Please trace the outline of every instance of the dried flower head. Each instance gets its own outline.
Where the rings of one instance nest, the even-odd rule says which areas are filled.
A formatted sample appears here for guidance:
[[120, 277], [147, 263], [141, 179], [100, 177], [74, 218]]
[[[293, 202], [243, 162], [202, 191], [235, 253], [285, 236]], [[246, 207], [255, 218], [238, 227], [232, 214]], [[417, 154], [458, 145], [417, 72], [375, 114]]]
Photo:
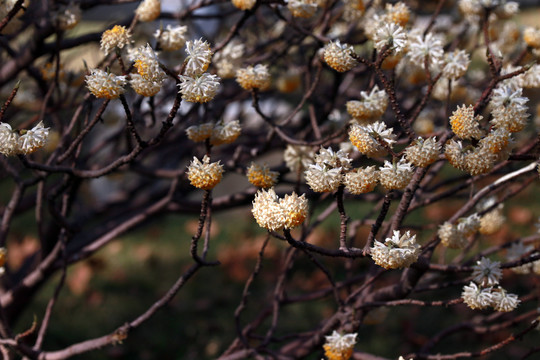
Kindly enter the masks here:
[[375, 48], [379, 51], [381, 51], [386, 48], [391, 49], [392, 53], [401, 53], [405, 48], [407, 44], [407, 35], [402, 26], [392, 23], [384, 23], [381, 27], [377, 29], [373, 37], [373, 40], [375, 44]]
[[474, 265], [472, 274], [474, 282], [482, 286], [487, 287], [497, 285], [502, 277], [502, 271], [500, 267], [500, 262], [496, 261], [492, 261], [482, 256], [481, 260], [477, 261], [475, 267]]
[[117, 76], [99, 69], [92, 69], [90, 74], [85, 77], [87, 86], [89, 91], [98, 98], [116, 99], [125, 91], [124, 87], [127, 81], [125, 76]]
[[336, 42], [331, 42], [326, 45], [323, 50], [323, 59], [330, 67], [339, 72], [344, 72], [350, 70], [357, 65], [357, 60], [353, 57], [354, 51], [351, 45], [346, 44], [342, 44], [338, 41], [334, 41]]
[[215, 97], [220, 85], [220, 78], [216, 75], [212, 75], [206, 73], [194, 78], [187, 76], [179, 76], [181, 83], [177, 86], [181, 89], [178, 91], [182, 94], [182, 98], [187, 101], [192, 102], [205, 103], [211, 101]]
[[404, 189], [409, 183], [412, 177], [413, 173], [413, 166], [409, 163], [404, 160], [405, 159], [401, 159], [397, 162], [390, 163], [389, 161], [385, 161], [384, 166], [379, 168], [379, 181], [385, 188], [389, 190], [394, 189]]
[[125, 46], [131, 44], [131, 32], [125, 26], [115, 25], [112, 29], [106, 30], [102, 35], [100, 45], [101, 50], [107, 55], [116, 48], [121, 49]]
[[207, 70], [212, 58], [213, 54], [208, 43], [208, 42], [199, 39], [194, 41], [186, 41], [186, 52], [188, 55], [185, 60], [186, 64], [184, 74], [192, 77], [203, 74]]
[[347, 190], [352, 194], [357, 195], [373, 191], [377, 184], [378, 180], [379, 174], [375, 166], [371, 166], [364, 168], [359, 168], [345, 174], [344, 184]]
[[271, 79], [270, 74], [266, 65], [259, 64], [254, 67], [249, 65], [247, 68], [238, 69], [236, 73], [236, 81], [243, 89], [248, 90], [257, 89], [261, 91], [268, 90], [271, 84]]
[[212, 189], [221, 181], [223, 172], [223, 167], [218, 160], [217, 162], [210, 163], [210, 158], [206, 155], [205, 155], [202, 162], [195, 157], [188, 167], [187, 174], [191, 184], [196, 187], [204, 190], [208, 190]]
[[445, 54], [444, 66], [442, 71], [443, 77], [450, 79], [456, 79], [460, 78], [465, 75], [466, 72], [470, 63], [470, 58], [468, 53], [464, 50], [460, 50], [456, 49], [454, 52]]
[[250, 167], [247, 170], [247, 175], [249, 182], [253, 185], [264, 189], [273, 187], [277, 182], [278, 172], [271, 171], [266, 164], [262, 166], [252, 162]]
[[149, 22], [154, 20], [158, 18], [161, 12], [161, 4], [160, 0], [143, 0], [139, 5], [135, 11], [138, 20], [142, 22]]
[[427, 167], [438, 159], [440, 153], [441, 147], [437, 141], [435, 137], [433, 137], [426, 139], [419, 137], [413, 144], [405, 149], [405, 158], [415, 166], [420, 167]]
[[157, 40], [159, 44], [160, 48], [166, 51], [174, 51], [178, 50], [182, 48], [186, 42], [185, 34], [187, 31], [187, 26], [182, 26], [178, 25], [173, 27], [172, 25], [168, 24], [165, 30], [161, 28], [156, 30], [154, 36]]
[[343, 335], [334, 330], [330, 336], [326, 336], [326, 341], [323, 347], [325, 351], [325, 356], [330, 360], [347, 360], [351, 358], [356, 341], [357, 333], [352, 333]]
[[392, 238], [387, 238], [384, 243], [375, 240], [374, 245], [371, 249], [371, 255], [376, 264], [387, 269], [395, 269], [409, 267], [412, 263], [416, 262], [421, 251], [420, 245], [416, 243], [416, 236], [407, 231], [405, 234], [401, 235], [399, 231], [394, 231]]
[[463, 139], [479, 139], [483, 136], [482, 130], [478, 127], [480, 126], [479, 122], [483, 117], [479, 115], [475, 116], [474, 113], [474, 109], [472, 105], [469, 105], [467, 108], [464, 104], [462, 107], [459, 107], [455, 110], [450, 118], [450, 122], [452, 130], [456, 135]]

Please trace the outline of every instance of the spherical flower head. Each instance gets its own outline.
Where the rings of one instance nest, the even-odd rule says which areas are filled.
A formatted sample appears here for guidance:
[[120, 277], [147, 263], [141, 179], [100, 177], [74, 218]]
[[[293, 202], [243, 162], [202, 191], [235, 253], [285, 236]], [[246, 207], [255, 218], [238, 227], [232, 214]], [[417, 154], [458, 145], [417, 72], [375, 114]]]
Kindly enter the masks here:
[[419, 244], [416, 243], [416, 235], [411, 236], [409, 231], [402, 235], [401, 235], [399, 231], [394, 231], [392, 238], [387, 238], [384, 243], [375, 240], [374, 245], [371, 249], [371, 255], [376, 264], [387, 269], [395, 269], [408, 267], [412, 264], [416, 262], [421, 252], [421, 248]]
[[387, 151], [381, 143], [386, 143], [388, 147], [394, 142], [395, 136], [393, 133], [393, 128], [387, 129], [385, 122], [376, 122], [366, 126], [356, 124], [352, 124], [349, 130], [349, 139], [354, 146], [363, 154], [369, 157], [376, 157], [385, 155]]
[[202, 162], [195, 157], [191, 163], [188, 167], [187, 174], [191, 184], [196, 187], [205, 190], [211, 190], [221, 181], [223, 172], [223, 166], [218, 162], [210, 163], [210, 158], [206, 155], [205, 155]]
[[182, 48], [186, 42], [185, 34], [187, 31], [187, 26], [180, 26], [178, 25], [173, 27], [172, 25], [168, 24], [165, 30], [161, 29], [161, 28], [155, 31], [154, 36], [157, 40], [161, 49], [165, 51], [174, 51], [178, 50]]
[[445, 54], [444, 66], [442, 71], [443, 77], [450, 79], [458, 79], [465, 75], [466, 72], [470, 63], [470, 57], [468, 53], [464, 50], [455, 49], [454, 52]]
[[352, 160], [349, 157], [347, 153], [342, 150], [335, 152], [330, 147], [328, 148], [321, 147], [319, 151], [315, 156], [315, 163], [321, 165], [325, 165], [330, 168], [341, 168], [345, 170], [350, 169]]
[[149, 22], [154, 20], [158, 18], [161, 12], [161, 4], [160, 0], [143, 0], [139, 5], [135, 11], [138, 20], [142, 22]]
[[249, 65], [247, 68], [238, 69], [236, 73], [236, 81], [243, 89], [248, 90], [257, 89], [261, 91], [269, 90], [271, 83], [271, 78], [270, 74], [266, 65], [258, 64], [254, 67]]
[[247, 176], [250, 183], [255, 186], [261, 188], [265, 189], [273, 187], [277, 182], [277, 180], [279, 173], [274, 171], [270, 170], [266, 164], [262, 166], [252, 162], [250, 167], [247, 170]]
[[62, 7], [59, 10], [56, 14], [56, 23], [59, 29], [64, 30], [68, 30], [74, 28], [80, 21], [82, 15], [80, 7], [76, 4], [71, 4], [71, 2], [68, 6]]
[[317, 5], [315, 1], [309, 0], [287, 0], [287, 6], [293, 17], [308, 18], [312, 17], [315, 13], [317, 9]]
[[413, 166], [404, 159], [400, 159], [399, 162], [390, 163], [389, 161], [385, 161], [384, 166], [379, 168], [379, 181], [383, 187], [389, 190], [394, 189], [404, 189], [409, 183], [412, 177], [413, 173]]
[[14, 132], [9, 124], [5, 123], [0, 123], [0, 151], [3, 155], [8, 156], [15, 155], [17, 152], [17, 145], [18, 135]]
[[491, 98], [490, 102], [491, 106], [495, 108], [501, 106], [513, 108], [517, 110], [527, 110], [526, 103], [530, 100], [526, 97], [522, 97], [522, 87], [516, 88], [509, 86], [500, 86], [495, 89]]
[[312, 164], [314, 164], [315, 153], [311, 146], [291, 145], [287, 145], [287, 146], [284, 152], [284, 160], [288, 168], [293, 172], [297, 173], [302, 172]]
[[482, 288], [477, 286], [474, 282], [470, 282], [469, 285], [465, 285], [462, 292], [461, 296], [465, 304], [467, 304], [469, 308], [474, 309], [484, 309], [492, 305], [493, 299], [491, 292], [491, 288]]
[[386, 19], [391, 22], [403, 27], [406, 26], [410, 18], [410, 10], [404, 2], [399, 2], [395, 4], [386, 4], [385, 11], [386, 15]]
[[464, 163], [465, 171], [466, 171], [473, 176], [485, 174], [492, 170], [496, 160], [497, 160], [497, 156], [482, 146], [478, 146], [471, 151], [467, 152], [465, 156]]
[[217, 74], [223, 79], [228, 78], [233, 78], [236, 76], [236, 72], [241, 65], [242, 60], [245, 52], [245, 45], [241, 43], [237, 40], [233, 40], [227, 44], [221, 51], [216, 53], [213, 57], [213, 61], [217, 70]]
[[180, 76], [179, 92], [182, 94], [182, 98], [187, 101], [192, 102], [205, 103], [211, 101], [215, 97], [220, 85], [220, 78], [216, 75], [212, 75], [205, 73], [195, 78], [187, 76]]
[[499, 283], [499, 281], [502, 277], [502, 272], [500, 266], [500, 262], [496, 261], [492, 261], [482, 256], [481, 260], [477, 261], [475, 267], [474, 265], [472, 274], [474, 282], [484, 287], [494, 286]]
[[408, 55], [413, 63], [417, 64], [423, 68], [426, 60], [427, 61], [429, 69], [437, 69], [443, 62], [443, 57], [444, 55], [442, 38], [432, 33], [428, 33], [424, 36], [422, 32], [420, 34], [409, 37]]
[[344, 72], [350, 70], [357, 65], [357, 61], [353, 56], [354, 52], [353, 47], [347, 44], [342, 44], [338, 41], [328, 43], [323, 50], [323, 58], [326, 63], [333, 69], [339, 72]]
[[313, 164], [304, 172], [304, 175], [307, 183], [313, 191], [318, 192], [331, 192], [336, 190], [341, 184], [343, 180], [342, 168], [332, 168], [325, 165]]
[[375, 166], [370, 166], [365, 168], [359, 168], [350, 172], [346, 173], [344, 180], [345, 188], [352, 194], [357, 195], [373, 191], [376, 186], [378, 182], [379, 174]]
[[326, 336], [326, 341], [323, 347], [325, 351], [325, 355], [328, 360], [347, 360], [351, 358], [356, 341], [357, 333], [352, 333], [343, 335], [334, 330], [330, 336]]
[[115, 25], [112, 29], [106, 30], [102, 35], [100, 45], [101, 50], [107, 55], [116, 48], [122, 49], [125, 46], [131, 44], [131, 32], [125, 26]]
[[446, 222], [438, 228], [438, 235], [441, 240], [441, 243], [445, 246], [452, 249], [460, 249], [464, 248], [467, 244], [467, 239], [465, 235], [459, 230], [457, 226], [449, 222]]
[[212, 58], [213, 54], [208, 43], [208, 42], [199, 39], [194, 41], [186, 41], [186, 52], [188, 55], [185, 60], [186, 65], [184, 74], [192, 77], [203, 74], [207, 70]]
[[131, 60], [134, 61], [134, 66], [137, 70], [137, 73], [144, 79], [148, 81], [157, 83], [161, 86], [166, 77], [165, 72], [161, 69], [157, 53], [151, 48], [149, 44], [144, 45], [134, 50], [128, 51], [128, 55]]
[[92, 69], [90, 74], [85, 77], [87, 86], [89, 90], [92, 94], [98, 98], [115, 99], [125, 92], [124, 86], [127, 84], [126, 76], [117, 76], [99, 69]]
[[452, 139], [447, 142], [445, 146], [445, 156], [451, 165], [456, 168], [465, 172], [466, 168], [465, 163], [466, 150], [464, 149], [461, 141], [457, 141]]
[[294, 192], [291, 194], [286, 194], [283, 199], [279, 199], [279, 204], [286, 214], [285, 219], [284, 225], [284, 229], [289, 229], [294, 228], [302, 224], [305, 220], [308, 214], [308, 202], [303, 193], [300, 197]]
[[466, 237], [473, 235], [479, 230], [480, 224], [480, 217], [475, 213], [465, 218], [459, 218], [457, 224], [457, 228], [459, 232], [460, 232]]
[[251, 10], [256, 3], [256, 0], [231, 0], [232, 4], [237, 8], [244, 11], [247, 10]]
[[382, 51], [384, 48], [391, 49], [393, 54], [401, 53], [407, 45], [407, 35], [402, 26], [393, 23], [385, 23], [384, 25], [377, 29], [373, 37], [373, 40], [375, 44], [375, 48], [379, 51]]
[[161, 90], [162, 84], [161, 82], [157, 82], [148, 80], [139, 74], [131, 74], [130, 85], [136, 93], [145, 97], [150, 97], [154, 96]]
[[459, 107], [455, 110], [450, 118], [450, 122], [452, 130], [456, 135], [463, 139], [480, 139], [483, 135], [483, 131], [478, 127], [480, 126], [479, 121], [483, 118], [480, 115], [476, 116], [474, 114], [474, 109], [472, 105], [469, 105], [467, 108], [464, 104], [462, 107]]
[[491, 129], [488, 135], [487, 135], [479, 141], [479, 145], [484, 149], [488, 151], [493, 154], [497, 154], [507, 149], [511, 141], [511, 135], [509, 131], [505, 128], [499, 128], [497, 129]]
[[271, 231], [277, 231], [283, 229], [289, 229], [300, 225], [305, 219], [307, 215], [307, 200], [304, 195], [299, 197], [295, 192], [291, 195], [286, 195], [282, 200], [277, 196], [273, 188], [266, 190], [262, 189], [257, 192], [253, 204], [252, 213], [259, 226]]
[[227, 123], [225, 123], [222, 121], [218, 122], [213, 128], [211, 137], [210, 138], [210, 143], [215, 146], [224, 144], [228, 144], [232, 143], [237, 139], [241, 132], [241, 128], [240, 124], [238, 120], [234, 120]]
[[503, 128], [511, 132], [520, 132], [525, 126], [529, 116], [527, 107], [525, 104], [530, 100], [527, 98], [522, 96], [522, 88], [520, 87], [502, 86], [494, 90], [490, 104], [492, 105], [493, 109], [491, 113], [492, 117], [491, 124], [497, 128]]
[[17, 141], [17, 152], [23, 154], [29, 154], [34, 152], [45, 145], [49, 134], [49, 128], [45, 128], [41, 120], [35, 127], [30, 130], [25, 131], [21, 131], [21, 135]]
[[529, 26], [524, 29], [523, 34], [523, 39], [527, 46], [534, 48], [540, 48], [540, 29]]
[[492, 305], [495, 311], [504, 312], [509, 312], [514, 310], [519, 305], [520, 301], [517, 295], [506, 292], [506, 290], [500, 287], [492, 290], [491, 294], [492, 296]]
[[195, 142], [200, 142], [204, 141], [209, 138], [212, 134], [215, 125], [211, 122], [207, 122], [209, 123], [204, 123], [200, 125], [195, 125], [191, 126], [186, 129], [186, 133], [189, 139]]
[[348, 113], [356, 120], [363, 124], [369, 123], [372, 120], [376, 119], [383, 115], [388, 105], [388, 97], [384, 90], [380, 90], [376, 84], [369, 93], [365, 91], [361, 91], [361, 101], [351, 100], [353, 101], [348, 101], [346, 105]]
[[413, 144], [405, 149], [405, 158], [415, 166], [420, 167], [427, 167], [438, 159], [440, 153], [441, 147], [437, 141], [435, 137], [433, 137], [426, 139], [419, 137]]

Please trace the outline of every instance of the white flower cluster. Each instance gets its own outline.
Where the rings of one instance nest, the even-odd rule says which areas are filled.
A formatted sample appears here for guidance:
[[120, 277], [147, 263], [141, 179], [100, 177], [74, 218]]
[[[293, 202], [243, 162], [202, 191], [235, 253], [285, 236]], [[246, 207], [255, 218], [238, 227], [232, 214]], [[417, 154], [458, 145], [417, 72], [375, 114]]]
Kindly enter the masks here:
[[391, 49], [392, 53], [397, 54], [401, 53], [407, 45], [407, 34], [403, 27], [395, 23], [385, 23], [380, 27], [376, 31], [373, 37], [373, 40], [375, 44], [375, 48], [379, 51], [381, 51], [386, 48], [387, 49]]
[[147, 44], [136, 49], [127, 50], [130, 60], [134, 62], [134, 66], [137, 70], [137, 73], [131, 75], [130, 86], [139, 94], [148, 97], [154, 96], [159, 92], [166, 77], [165, 72], [161, 69], [157, 53], [151, 48], [149, 44]]
[[90, 74], [85, 77], [86, 84], [89, 91], [98, 98], [115, 99], [125, 92], [124, 86], [127, 84], [126, 76], [116, 76], [115, 74], [109, 73], [99, 69], [92, 69]]
[[405, 149], [404, 154], [407, 160], [415, 166], [420, 167], [426, 167], [434, 162], [438, 159], [440, 153], [441, 147], [434, 136], [426, 139], [419, 137], [414, 143]]
[[288, 168], [293, 172], [297, 173], [302, 172], [306, 169], [312, 164], [314, 164], [315, 158], [315, 153], [312, 148], [313, 147], [308, 146], [292, 145], [287, 145], [287, 146], [284, 152], [284, 160]]
[[193, 41], [186, 41], [186, 52], [188, 55], [185, 61], [185, 68], [184, 75], [179, 76], [181, 83], [178, 85], [183, 99], [190, 102], [206, 103], [212, 100], [215, 96], [219, 88], [221, 79], [216, 75], [212, 75], [205, 72], [207, 70], [213, 55], [209, 44], [201, 39]]
[[381, 117], [384, 113], [388, 105], [388, 96], [384, 90], [380, 90], [376, 84], [369, 93], [365, 91], [361, 91], [360, 94], [361, 99], [348, 101], [346, 105], [347, 111], [350, 115], [362, 125], [371, 123]]
[[416, 241], [416, 235], [411, 236], [409, 231], [402, 235], [401, 235], [399, 231], [394, 231], [392, 237], [386, 239], [383, 244], [375, 239], [374, 246], [370, 248], [372, 258], [376, 264], [387, 269], [395, 269], [407, 267], [417, 261], [421, 251], [421, 247]]
[[32, 153], [45, 145], [49, 134], [49, 128], [45, 128], [41, 120], [36, 126], [29, 130], [14, 131], [8, 123], [0, 123], [0, 152], [6, 156], [10, 156], [20, 154], [28, 154]]
[[387, 151], [383, 145], [385, 143], [390, 147], [395, 141], [395, 136], [393, 133], [393, 128], [386, 128], [386, 123], [379, 121], [365, 126], [354, 123], [351, 126], [348, 133], [350, 142], [363, 154], [369, 157], [377, 157], [385, 155]]
[[236, 40], [233, 40], [227, 44], [221, 51], [214, 54], [213, 60], [216, 68], [218, 76], [224, 79], [227, 78], [231, 78], [235, 77], [236, 73], [240, 66], [245, 52], [245, 45]]
[[321, 148], [320, 151], [315, 157], [315, 164], [311, 164], [308, 169], [304, 172], [305, 178], [307, 183], [314, 192], [328, 192], [335, 191], [343, 183], [344, 173], [347, 170], [351, 168], [351, 160], [348, 156], [348, 154], [341, 150], [335, 152], [330, 148]]
[[285, 195], [284, 198], [279, 198], [273, 188], [266, 190], [262, 189], [257, 192], [253, 204], [252, 213], [259, 226], [271, 231], [278, 231], [282, 229], [290, 229], [298, 226], [303, 223], [307, 216], [308, 210], [308, 202], [304, 194], [300, 196], [293, 192], [291, 195]]
[[385, 159], [384, 166], [379, 168], [379, 181], [385, 188], [389, 190], [394, 189], [404, 189], [409, 183], [413, 175], [414, 167], [403, 158], [397, 162], [395, 161], [391, 163]]
[[[503, 208], [503, 204], [498, 204], [495, 208], [488, 212], [483, 215], [480, 219], [480, 225], [479, 232], [484, 235], [490, 235], [495, 233], [500, 230], [504, 223], [506, 219], [502, 212]], [[480, 202], [476, 207], [478, 211], [483, 211], [493, 206], [496, 202], [496, 197], [490, 197]]]
[[429, 32], [424, 37], [423, 33], [414, 34], [409, 36], [409, 43], [407, 56], [409, 56], [412, 63], [420, 67], [424, 68], [424, 65], [427, 61], [428, 69], [432, 71], [439, 69], [443, 63], [444, 52], [443, 49], [443, 42], [441, 36]]
[[154, 36], [157, 40], [161, 48], [166, 51], [174, 51], [178, 50], [182, 48], [186, 42], [185, 34], [187, 31], [187, 26], [182, 26], [178, 25], [173, 27], [172, 25], [168, 24], [165, 29], [160, 28], [155, 31]]
[[520, 301], [517, 296], [517, 295], [509, 293], [503, 288], [499, 286], [495, 287], [486, 287], [477, 285], [475, 282], [470, 282], [469, 285], [464, 286], [461, 296], [465, 304], [472, 309], [484, 309], [491, 307], [495, 310], [501, 312], [507, 312], [512, 311], [519, 305]]

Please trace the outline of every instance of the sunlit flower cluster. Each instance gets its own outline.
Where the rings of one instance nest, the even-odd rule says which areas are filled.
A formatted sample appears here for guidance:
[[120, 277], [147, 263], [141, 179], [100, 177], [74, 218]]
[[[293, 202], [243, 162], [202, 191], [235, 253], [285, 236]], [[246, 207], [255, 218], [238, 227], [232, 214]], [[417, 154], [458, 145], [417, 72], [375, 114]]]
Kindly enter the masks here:
[[437, 141], [435, 137], [433, 137], [426, 139], [419, 137], [413, 144], [405, 149], [405, 158], [415, 166], [420, 167], [427, 167], [438, 159], [440, 153], [441, 147]]
[[209, 190], [212, 189], [221, 181], [223, 172], [223, 167], [218, 160], [217, 162], [210, 163], [210, 158], [206, 155], [204, 155], [202, 163], [198, 158], [194, 157], [188, 168], [187, 174], [191, 184], [195, 187], [205, 190]]
[[339, 72], [344, 72], [350, 70], [357, 65], [357, 60], [353, 57], [354, 51], [351, 45], [346, 44], [342, 44], [338, 41], [334, 41], [336, 42], [331, 42], [326, 45], [323, 50], [323, 59], [330, 67]]
[[116, 48], [121, 49], [131, 43], [131, 33], [128, 29], [123, 26], [115, 25], [112, 29], [106, 30], [102, 35], [100, 45], [102, 50], [106, 55]]
[[343, 183], [344, 175], [344, 171], [350, 169], [351, 165], [351, 160], [348, 156], [348, 154], [341, 150], [335, 152], [330, 148], [321, 148], [319, 152], [315, 157], [315, 164], [311, 164], [304, 174], [307, 183], [314, 192], [328, 192], [335, 191]]
[[143, 0], [139, 5], [135, 11], [138, 20], [142, 22], [149, 22], [154, 20], [158, 18], [161, 12], [161, 0]]
[[384, 113], [388, 105], [388, 97], [384, 90], [380, 90], [376, 84], [369, 93], [365, 91], [360, 92], [361, 100], [351, 100], [346, 103], [347, 112], [356, 120], [361, 124], [368, 124], [380, 118]]
[[462, 249], [468, 244], [468, 237], [472, 235], [479, 230], [480, 224], [480, 219], [476, 213], [466, 218], [459, 218], [456, 225], [446, 221], [442, 226], [439, 226], [438, 235], [443, 245], [453, 249]]
[[294, 145], [287, 145], [283, 155], [286, 165], [292, 172], [297, 173], [301, 173], [312, 164], [314, 164], [315, 160], [315, 152], [312, 147], [308, 146]]
[[246, 68], [238, 69], [236, 73], [236, 80], [241, 87], [246, 90], [259, 89], [257, 90], [263, 91], [268, 90], [271, 84], [271, 79], [270, 74], [266, 65], [258, 64], [255, 66], [249, 66]]
[[307, 217], [308, 209], [308, 203], [305, 195], [299, 196], [294, 192], [290, 195], [285, 195], [282, 199], [277, 195], [273, 188], [266, 190], [263, 189], [258, 191], [253, 202], [252, 214], [260, 226], [271, 231], [278, 231], [282, 229], [290, 229], [301, 225]]
[[98, 98], [115, 99], [124, 93], [126, 82], [127, 84], [126, 76], [116, 76], [115, 74], [109, 73], [99, 69], [92, 69], [90, 74], [85, 77], [88, 90], [95, 96]]
[[363, 154], [369, 157], [377, 157], [385, 155], [387, 152], [386, 146], [390, 147], [395, 141], [395, 136], [392, 128], [386, 128], [386, 124], [383, 122], [375, 122], [375, 123], [364, 126], [354, 123], [350, 126], [349, 133], [349, 139], [354, 146]]
[[240, 68], [242, 60], [245, 50], [245, 45], [239, 42], [240, 41], [233, 40], [226, 45], [221, 51], [214, 54], [213, 61], [215, 66], [217, 70], [217, 75], [224, 79], [228, 78], [232, 78], [236, 76], [236, 71]]
[[253, 185], [264, 189], [273, 187], [277, 182], [277, 180], [279, 173], [275, 171], [270, 170], [266, 164], [262, 166], [253, 162], [247, 170], [247, 175], [249, 182]]
[[172, 25], [168, 24], [165, 29], [160, 28], [155, 31], [154, 36], [158, 41], [160, 48], [166, 51], [174, 51], [178, 50], [182, 48], [186, 42], [185, 34], [187, 31], [187, 26], [182, 26], [178, 25], [173, 27]]
[[158, 56], [148, 43], [146, 45], [129, 51], [129, 57], [131, 61], [134, 61], [134, 66], [138, 72], [131, 75], [130, 86], [140, 95], [150, 97], [155, 95], [159, 92], [166, 77], [165, 72], [161, 69]]
[[384, 166], [379, 168], [379, 181], [382, 186], [389, 190], [394, 189], [404, 189], [409, 183], [413, 175], [414, 168], [411, 164], [404, 159], [401, 159], [397, 162], [395, 161], [391, 163], [391, 162], [385, 160]]
[[392, 237], [387, 239], [382, 243], [376, 240], [374, 242], [374, 246], [370, 248], [372, 258], [376, 264], [387, 269], [395, 269], [407, 267], [416, 262], [421, 252], [421, 247], [416, 241], [416, 235], [411, 235], [409, 231], [408, 231], [402, 235], [399, 231], [394, 231]]
[[229, 144], [235, 141], [241, 133], [241, 127], [238, 120], [226, 122], [220, 121], [216, 123], [210, 122], [191, 126], [186, 129], [186, 133], [189, 139], [195, 142], [201, 142], [209, 139], [210, 144], [215, 145]]

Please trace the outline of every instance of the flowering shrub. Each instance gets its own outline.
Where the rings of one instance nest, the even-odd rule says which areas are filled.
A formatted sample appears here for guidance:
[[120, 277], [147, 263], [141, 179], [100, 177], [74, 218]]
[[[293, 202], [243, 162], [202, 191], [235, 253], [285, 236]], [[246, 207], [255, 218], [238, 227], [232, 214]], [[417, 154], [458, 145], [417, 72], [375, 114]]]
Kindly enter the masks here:
[[[499, 0], [420, 1], [347, 0], [250, 0], [173, 2], [177, 8], [152, 0], [127, 5], [114, 24], [104, 22], [99, 33], [88, 33], [84, 14], [114, 7], [98, 1], [68, 4], [7, 0], [0, 4], [2, 41], [1, 93], [5, 102], [0, 111], [1, 220], [0, 225], [0, 350], [5, 358], [62, 359], [115, 346], [130, 346], [130, 337], [179, 293], [188, 293], [199, 272], [222, 274], [226, 263], [242, 263], [240, 252], [209, 251], [214, 244], [232, 246], [235, 236], [252, 246], [257, 238], [264, 238], [236, 296], [237, 309], [220, 308], [225, 291], [203, 283], [212, 294], [203, 300], [227, 314], [229, 342], [197, 349], [195, 358], [245, 359], [383, 359], [454, 359], [495, 353], [502, 358], [536, 358], [540, 349], [536, 344], [540, 232], [513, 212], [533, 215], [540, 210], [537, 204], [539, 149], [540, 29], [520, 23], [518, 2]], [[95, 258], [100, 250], [167, 215], [186, 215], [197, 221], [189, 240], [190, 267], [175, 266], [177, 280], [153, 303], [101, 333], [51, 346], [48, 339], [69, 270], [76, 264]], [[55, 284], [46, 309], [36, 311], [36, 321], [23, 332], [17, 322], [45, 284]], [[30, 218], [37, 241], [21, 255], [13, 226]], [[214, 214], [221, 214], [237, 228], [234, 237], [216, 242]], [[173, 343], [176, 335], [168, 333], [162, 336]]]

